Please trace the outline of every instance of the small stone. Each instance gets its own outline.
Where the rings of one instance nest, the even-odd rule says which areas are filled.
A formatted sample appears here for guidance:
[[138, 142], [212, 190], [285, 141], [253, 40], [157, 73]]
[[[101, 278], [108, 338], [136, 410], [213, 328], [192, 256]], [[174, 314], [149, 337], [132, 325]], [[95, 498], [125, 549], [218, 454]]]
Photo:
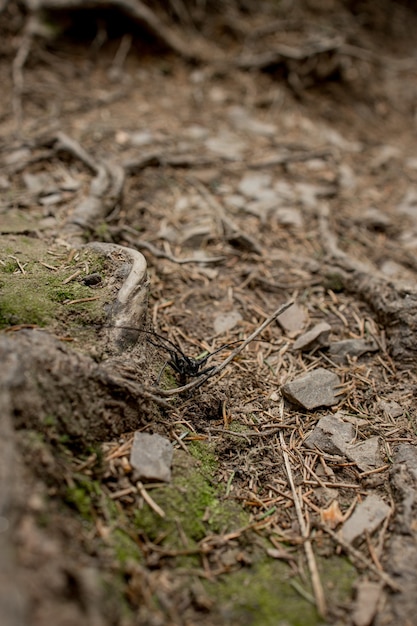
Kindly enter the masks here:
[[354, 512], [344, 524], [342, 528], [342, 537], [344, 541], [351, 543], [358, 537], [366, 531], [371, 534], [386, 518], [390, 512], [390, 508], [381, 497], [375, 494], [370, 494], [360, 503], [356, 507]]
[[403, 410], [401, 406], [397, 402], [393, 401], [387, 401], [381, 400], [377, 405], [379, 409], [383, 412], [385, 416], [394, 419], [403, 415]]
[[171, 467], [173, 452], [172, 445], [168, 439], [157, 434], [135, 432], [130, 458], [130, 464], [137, 472], [137, 479], [143, 481], [162, 481], [169, 482], [171, 478]]
[[131, 133], [129, 137], [130, 143], [132, 146], [139, 147], [147, 145], [154, 143], [155, 139], [154, 135], [148, 130], [140, 131]]
[[307, 312], [305, 308], [295, 303], [280, 315], [278, 316], [277, 320], [280, 325], [286, 333], [290, 336], [297, 334], [303, 329], [307, 322], [308, 316]]
[[334, 361], [341, 362], [347, 360], [347, 357], [359, 357], [368, 352], [376, 352], [379, 348], [376, 342], [372, 340], [368, 341], [364, 339], [349, 339], [331, 343], [329, 350], [329, 354]]
[[268, 192], [272, 197], [276, 197], [276, 193], [270, 187], [272, 179], [271, 175], [267, 173], [259, 173], [257, 172], [253, 173], [249, 172], [243, 177], [238, 186], [238, 192], [249, 198], [260, 200], [265, 199], [265, 192]]
[[387, 260], [382, 263], [380, 267], [380, 271], [388, 277], [393, 278], [405, 279], [407, 274], [411, 274], [410, 273], [405, 266], [396, 262], [392, 260]]
[[365, 580], [359, 582], [357, 586], [357, 594], [352, 615], [352, 618], [354, 626], [370, 626], [377, 612], [379, 601], [381, 597], [382, 589], [381, 583]]
[[339, 399], [336, 395], [338, 386], [340, 385], [340, 378], [334, 373], [329, 371], [324, 368], [319, 368], [293, 381], [283, 385], [282, 390], [283, 395], [288, 399], [306, 409], [311, 410], [323, 406], [332, 406], [338, 403]]
[[205, 142], [206, 148], [212, 152], [226, 159], [236, 160], [242, 158], [243, 153], [247, 146], [245, 141], [244, 141], [232, 133], [228, 132], [224, 132], [220, 136], [210, 137]]
[[61, 193], [52, 193], [47, 195], [43, 196], [39, 199], [39, 203], [44, 206], [51, 206], [61, 202], [63, 198]]
[[303, 351], [315, 348], [329, 345], [329, 335], [332, 327], [326, 322], [322, 322], [317, 324], [309, 331], [300, 336], [295, 342], [293, 346], [293, 350], [299, 350]]
[[272, 136], [276, 134], [278, 128], [273, 124], [258, 120], [250, 116], [247, 110], [240, 106], [234, 106], [229, 109], [229, 117], [234, 127], [239, 130], [262, 136]]
[[96, 286], [102, 282], [102, 278], [100, 274], [96, 272], [85, 276], [82, 280], [81, 282], [87, 286]]
[[372, 229], [381, 231], [385, 231], [391, 226], [392, 222], [391, 218], [380, 210], [375, 207], [369, 207], [364, 213], [361, 220], [365, 225]]
[[300, 210], [295, 208], [287, 208], [283, 207], [277, 209], [274, 214], [278, 222], [284, 226], [299, 228], [303, 227], [303, 219], [302, 214]]
[[208, 129], [202, 126], [195, 124], [185, 128], [184, 132], [184, 136], [188, 138], [188, 139], [197, 140], [205, 139], [208, 135], [209, 133]]
[[311, 449], [318, 449], [328, 454], [337, 455], [344, 455], [347, 444], [355, 437], [355, 429], [352, 424], [344, 422], [341, 418], [336, 415], [327, 415], [320, 419], [313, 431], [305, 438], [304, 445]]
[[233, 247], [244, 252], [247, 252], [255, 254], [262, 255], [262, 249], [256, 241], [255, 239], [245, 233], [241, 232], [236, 232], [231, 235], [227, 237], [228, 243]]
[[226, 206], [232, 209], [244, 209], [246, 206], [246, 201], [244, 197], [238, 194], [232, 194], [225, 196], [223, 201], [224, 201], [225, 206]]
[[213, 324], [215, 333], [220, 334], [224, 333], [234, 328], [238, 322], [242, 320], [241, 314], [237, 310], [233, 310], [226, 313], [220, 313], [215, 316]]
[[365, 472], [376, 467], [380, 467], [382, 464], [382, 460], [379, 453], [379, 438], [376, 436], [355, 444], [351, 444], [346, 447], [346, 455], [351, 461], [355, 462], [357, 466], [360, 470]]
[[9, 189], [11, 185], [10, 180], [7, 176], [0, 175], [0, 190], [5, 190]]

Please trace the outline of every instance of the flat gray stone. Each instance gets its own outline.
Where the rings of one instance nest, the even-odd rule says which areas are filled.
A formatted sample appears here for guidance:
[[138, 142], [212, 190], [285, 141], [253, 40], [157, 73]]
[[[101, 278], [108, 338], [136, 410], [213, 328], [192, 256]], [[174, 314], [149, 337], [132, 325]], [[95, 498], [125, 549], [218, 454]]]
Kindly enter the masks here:
[[296, 304], [291, 305], [288, 309], [278, 316], [277, 320], [283, 330], [290, 336], [293, 334], [298, 334], [303, 328], [307, 322], [308, 316], [307, 312], [305, 308], [295, 303]]
[[339, 362], [345, 361], [348, 356], [353, 357], [359, 357], [368, 352], [376, 352], [379, 348], [375, 341], [369, 341], [362, 339], [349, 339], [331, 343], [329, 350], [329, 354], [334, 361]]
[[332, 327], [326, 322], [322, 322], [317, 324], [310, 330], [299, 337], [298, 338], [293, 345], [293, 349], [302, 351], [329, 345], [329, 335]]
[[214, 330], [216, 334], [221, 334], [225, 332], [229, 331], [235, 327], [242, 319], [240, 312], [234, 309], [224, 313], [220, 313], [215, 316], [213, 323]]
[[394, 419], [403, 415], [403, 410], [400, 404], [395, 401], [386, 401], [382, 400], [376, 405], [383, 413], [387, 417]]
[[286, 226], [298, 228], [302, 227], [304, 223], [302, 212], [296, 208], [292, 208], [280, 207], [274, 212], [274, 216], [275, 216], [279, 224]]
[[250, 172], [244, 175], [244, 176], [238, 185], [238, 192], [248, 198], [259, 200], [264, 200], [266, 194], [269, 200], [269, 194], [271, 194], [272, 198], [276, 198], [276, 193], [271, 189], [272, 176], [268, 173]]
[[162, 481], [169, 482], [171, 478], [171, 466], [173, 453], [173, 449], [169, 440], [157, 434], [135, 432], [133, 444], [130, 457], [130, 464], [136, 471], [137, 480], [149, 481]]
[[332, 406], [338, 403], [339, 399], [336, 395], [338, 386], [340, 385], [340, 378], [334, 373], [324, 368], [319, 368], [291, 382], [285, 384], [282, 388], [282, 392], [285, 397], [291, 401], [309, 410], [324, 406]]
[[376, 436], [355, 444], [349, 444], [346, 448], [345, 452], [347, 457], [352, 461], [356, 463], [357, 467], [362, 471], [367, 471], [371, 469], [382, 465], [382, 460], [379, 451], [379, 438]]
[[382, 593], [382, 584], [379, 582], [374, 582], [367, 580], [361, 580], [357, 586], [357, 596], [355, 601], [352, 615], [352, 619], [354, 626], [370, 626], [377, 612], [379, 603]]
[[356, 463], [360, 470], [365, 471], [382, 465], [382, 460], [379, 453], [379, 438], [375, 436], [358, 443], [352, 443], [355, 437], [356, 430], [355, 425], [351, 422], [343, 418], [343, 413], [338, 413], [335, 415], [328, 415], [321, 418], [312, 432], [308, 434], [304, 441], [304, 445], [311, 449], [318, 449], [328, 454], [343, 456]]
[[341, 531], [342, 537], [346, 542], [351, 543], [358, 537], [366, 531], [371, 534], [384, 520], [390, 514], [390, 508], [381, 497], [375, 494], [370, 494], [360, 503], [356, 507], [354, 512], [344, 524]]
[[304, 445], [311, 449], [318, 449], [328, 454], [337, 455], [344, 455], [346, 450], [347, 445], [351, 442], [355, 435], [355, 428], [351, 423], [347, 423], [342, 419], [336, 415], [328, 415], [321, 418], [312, 432], [304, 439]]

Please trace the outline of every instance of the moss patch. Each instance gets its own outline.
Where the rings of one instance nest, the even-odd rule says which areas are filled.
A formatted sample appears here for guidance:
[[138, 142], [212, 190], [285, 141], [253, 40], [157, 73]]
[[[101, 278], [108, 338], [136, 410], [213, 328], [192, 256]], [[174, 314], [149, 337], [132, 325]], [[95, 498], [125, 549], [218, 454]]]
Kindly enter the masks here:
[[[303, 589], [312, 596], [312, 591], [305, 588], [306, 584], [298, 578], [291, 578], [289, 566], [285, 563], [265, 557], [250, 567], [229, 574], [214, 582], [205, 582], [204, 586], [208, 594], [213, 597], [221, 608], [221, 623], [225, 625], [260, 626], [318, 626], [326, 623], [318, 615], [314, 605], [301, 595], [296, 589]], [[351, 597], [352, 586], [355, 579], [355, 569], [344, 559], [333, 557], [322, 560], [322, 580], [327, 597], [338, 603], [346, 603]]]
[[[20, 324], [32, 324], [41, 326], [56, 325], [57, 321], [67, 324], [76, 319], [78, 324], [90, 322], [98, 323], [103, 317], [103, 307], [107, 294], [105, 289], [93, 289], [80, 281], [86, 273], [103, 272], [104, 259], [91, 250], [81, 250], [71, 257], [68, 249], [62, 247], [51, 250], [40, 240], [25, 236], [1, 237], [0, 252], [0, 328]], [[79, 270], [78, 275], [68, 282], [66, 281]]]
[[[224, 485], [216, 483], [214, 455], [209, 449], [204, 451], [203, 444], [193, 444], [192, 448], [199, 460], [181, 451], [177, 451], [174, 456], [173, 479], [171, 484], [152, 490], [152, 497], [165, 513], [165, 518], [161, 518], [147, 505], [135, 513], [135, 522], [136, 528], [147, 535], [153, 541], [165, 536], [163, 542], [165, 547], [176, 548], [192, 547], [197, 542], [204, 538], [207, 534], [227, 532], [240, 527], [248, 523], [248, 516], [234, 500], [223, 499]], [[184, 546], [184, 540], [188, 545]], [[177, 532], [180, 527], [181, 533]]]

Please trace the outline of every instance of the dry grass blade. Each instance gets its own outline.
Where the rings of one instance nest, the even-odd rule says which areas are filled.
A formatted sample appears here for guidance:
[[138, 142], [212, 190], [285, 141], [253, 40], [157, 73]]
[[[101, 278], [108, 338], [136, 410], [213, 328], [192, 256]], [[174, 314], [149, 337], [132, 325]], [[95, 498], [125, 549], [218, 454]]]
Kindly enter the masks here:
[[319, 574], [315, 557], [309, 535], [308, 529], [305, 522], [298, 494], [293, 480], [292, 471], [286, 444], [282, 432], [279, 435], [288, 480], [290, 485], [294, 501], [296, 512], [302, 535], [305, 540], [304, 545], [307, 561], [310, 572], [311, 578], [317, 610], [321, 617], [325, 617], [327, 611], [324, 593]]

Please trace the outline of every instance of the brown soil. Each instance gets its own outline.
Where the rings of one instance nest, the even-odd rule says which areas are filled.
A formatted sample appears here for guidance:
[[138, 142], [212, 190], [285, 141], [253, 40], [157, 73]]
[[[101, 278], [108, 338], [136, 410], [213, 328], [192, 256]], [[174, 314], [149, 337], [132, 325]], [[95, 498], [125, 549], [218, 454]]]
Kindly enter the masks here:
[[[415, 458], [416, 454], [417, 203], [415, 11], [404, 2], [306, 2], [260, 4], [256, 12], [239, 10], [234, 3], [193, 28], [173, 1], [170, 32], [181, 32], [181, 45], [173, 46], [115, 13], [49, 15], [54, 34], [27, 40], [22, 34], [27, 18], [13, 1], [3, 9], [0, 72], [4, 96], [0, 104], [0, 320], [3, 331], [0, 336], [0, 547], [6, 563], [0, 575], [1, 624], [171, 625], [270, 624], [410, 625], [414, 622], [417, 551]], [[275, 321], [225, 369], [188, 393], [168, 395], [179, 383], [177, 373], [167, 366], [157, 387], [158, 373], [170, 351], [146, 341], [146, 332], [124, 350], [112, 342], [110, 315], [112, 296], [108, 296], [99, 318], [84, 293], [56, 303], [57, 316], [7, 302], [10, 287], [36, 274], [26, 241], [38, 241], [41, 266], [77, 272], [77, 285], [92, 268], [71, 263], [82, 241], [112, 242], [143, 252], [151, 279], [146, 328], [165, 337], [191, 358], [249, 335], [282, 304], [294, 299], [301, 315], [292, 329]], [[321, 417], [338, 412], [355, 424], [357, 443], [378, 437], [378, 464], [366, 470], [344, 457], [309, 449], [303, 443]], [[128, 462], [133, 435], [138, 430], [160, 433], [175, 445], [172, 485], [139, 484]], [[284, 400], [281, 385], [321, 366], [336, 373], [342, 380], [336, 407], [307, 411]], [[301, 353], [292, 349], [295, 339], [320, 321], [331, 325], [330, 341], [372, 338], [378, 351], [337, 361], [320, 345]], [[376, 527], [365, 531], [351, 544], [344, 541], [340, 529], [358, 504], [376, 494], [389, 505], [389, 515]], [[102, 266], [100, 285], [91, 287], [91, 303], [101, 288], [120, 280], [124, 269]], [[235, 345], [217, 353], [207, 365], [221, 363]], [[194, 58], [185, 58], [187, 37], [193, 40]]]

